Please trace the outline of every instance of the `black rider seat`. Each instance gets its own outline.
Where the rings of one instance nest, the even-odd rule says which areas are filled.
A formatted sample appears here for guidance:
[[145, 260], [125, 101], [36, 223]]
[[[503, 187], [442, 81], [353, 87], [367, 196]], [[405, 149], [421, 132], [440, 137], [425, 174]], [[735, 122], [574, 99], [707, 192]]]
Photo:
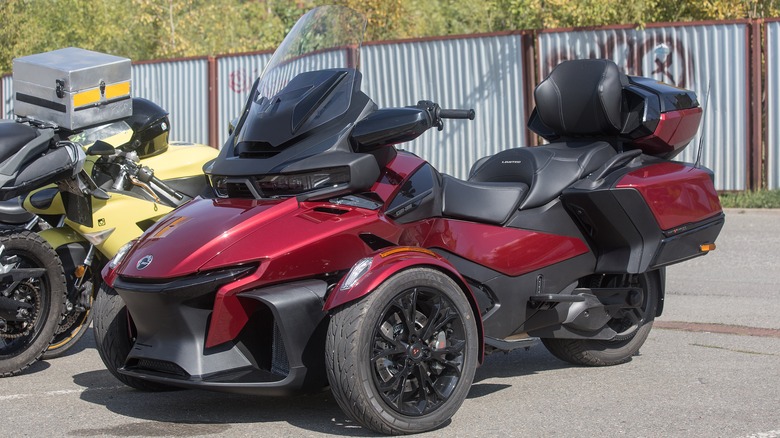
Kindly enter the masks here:
[[[528, 209], [545, 205], [560, 195], [564, 189], [598, 169], [617, 153], [616, 146], [604, 140], [617, 138], [625, 119], [623, 108], [623, 87], [628, 85], [628, 79], [610, 60], [575, 60], [562, 62], [536, 89], [534, 95], [537, 106], [531, 117], [533, 124], [529, 123], [530, 128], [543, 127], [545, 131], [558, 140], [547, 145], [509, 149], [479, 160], [473, 166], [467, 183], [455, 184], [445, 180], [445, 197], [481, 204], [488, 201], [486, 184], [501, 184], [494, 187], [507, 197], [508, 185], [516, 185], [519, 199], [515, 201], [506, 200], [505, 208]], [[456, 187], [465, 192], [481, 193], [482, 199], [465, 200], [467, 195], [456, 197], [446, 192]], [[450, 203], [447, 214], [466, 218], [468, 207]], [[492, 222], [512, 214], [485, 207]]]
[[37, 131], [28, 125], [11, 121], [0, 121], [0, 163], [9, 158], [37, 136]]

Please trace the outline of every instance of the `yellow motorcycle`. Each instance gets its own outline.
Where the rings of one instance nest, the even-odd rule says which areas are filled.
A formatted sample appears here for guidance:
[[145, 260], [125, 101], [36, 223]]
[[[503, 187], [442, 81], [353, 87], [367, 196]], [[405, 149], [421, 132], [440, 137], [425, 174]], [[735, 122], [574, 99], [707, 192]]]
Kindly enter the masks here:
[[51, 186], [32, 191], [23, 202], [23, 208], [55, 225], [38, 233], [54, 250], [62, 264], [67, 289], [62, 316], [51, 343], [43, 355], [44, 359], [62, 355], [81, 338], [92, 320], [90, 309], [101, 279], [100, 270], [126, 244], [139, 236], [161, 217], [197, 196], [208, 186], [202, 167], [217, 156], [218, 151], [212, 147], [187, 143], [168, 143], [170, 122], [164, 109], [145, 99], [133, 98], [133, 115], [118, 122], [91, 129], [69, 137], [70, 141], [87, 146], [85, 163], [79, 177], [62, 180]]

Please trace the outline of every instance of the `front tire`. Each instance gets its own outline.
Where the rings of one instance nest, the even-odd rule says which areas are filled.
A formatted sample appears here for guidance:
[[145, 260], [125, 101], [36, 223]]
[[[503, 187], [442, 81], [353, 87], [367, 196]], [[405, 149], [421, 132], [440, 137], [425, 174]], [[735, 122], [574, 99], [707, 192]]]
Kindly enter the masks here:
[[[611, 327], [618, 335], [612, 340], [568, 339], [542, 338], [542, 342], [551, 354], [560, 359], [575, 365], [592, 366], [610, 366], [624, 363], [630, 361], [633, 356], [637, 354], [647, 338], [652, 327], [659, 296], [662, 288], [660, 277], [657, 270], [637, 276], [636, 280], [644, 292], [641, 305], [636, 309], [627, 309], [610, 320], [607, 325]], [[617, 275], [599, 275], [590, 278], [586, 284], [591, 287], [622, 287], [629, 286], [629, 280], [627, 276]]]
[[396, 274], [363, 299], [347, 304], [334, 312], [330, 321], [326, 343], [326, 368], [334, 397], [347, 415], [369, 429], [386, 434], [419, 433], [437, 428], [450, 419], [464, 401], [474, 377], [478, 352], [478, 337], [475, 319], [470, 305], [463, 292], [453, 280], [439, 271], [425, 268], [414, 268]]
[[124, 302], [114, 289], [101, 282], [93, 308], [94, 320], [93, 330], [99, 355], [105, 366], [112, 375], [127, 386], [144, 391], [169, 391], [177, 388], [124, 375], [118, 371], [123, 365], [134, 343], [135, 335], [135, 329]]
[[40, 278], [31, 278], [16, 282], [6, 278], [0, 285], [0, 292], [8, 304], [16, 300], [29, 314], [25, 320], [7, 320], [0, 317], [0, 377], [8, 377], [19, 373], [40, 358], [52, 339], [59, 322], [64, 303], [66, 290], [65, 279], [61, 262], [53, 248], [36, 233], [24, 231], [0, 236], [0, 245], [4, 246], [0, 262], [12, 269], [19, 268], [43, 268], [47, 271]]

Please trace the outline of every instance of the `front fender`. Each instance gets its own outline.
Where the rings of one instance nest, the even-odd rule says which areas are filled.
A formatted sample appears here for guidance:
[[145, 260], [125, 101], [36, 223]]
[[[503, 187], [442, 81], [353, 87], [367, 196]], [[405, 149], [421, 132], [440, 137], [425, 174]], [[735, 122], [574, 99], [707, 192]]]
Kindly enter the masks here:
[[484, 351], [482, 318], [475, 298], [465, 279], [459, 273], [447, 260], [440, 257], [433, 252], [425, 249], [414, 247], [397, 247], [388, 249], [373, 255], [371, 266], [351, 287], [342, 289], [346, 276], [336, 285], [325, 301], [324, 310], [329, 311], [340, 306], [359, 299], [375, 290], [385, 281], [394, 275], [404, 270], [416, 267], [424, 267], [436, 269], [453, 279], [459, 286], [469, 302], [474, 314], [480, 340], [479, 347], [479, 362], [482, 363]]

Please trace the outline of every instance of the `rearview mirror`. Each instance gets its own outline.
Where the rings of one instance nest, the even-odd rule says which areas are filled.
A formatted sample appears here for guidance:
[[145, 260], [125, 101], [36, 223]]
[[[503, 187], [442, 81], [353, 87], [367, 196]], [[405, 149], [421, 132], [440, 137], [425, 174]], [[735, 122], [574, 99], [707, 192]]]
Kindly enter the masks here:
[[113, 155], [115, 152], [115, 148], [108, 143], [101, 140], [97, 140], [87, 149], [86, 154], [92, 156], [104, 156]]

